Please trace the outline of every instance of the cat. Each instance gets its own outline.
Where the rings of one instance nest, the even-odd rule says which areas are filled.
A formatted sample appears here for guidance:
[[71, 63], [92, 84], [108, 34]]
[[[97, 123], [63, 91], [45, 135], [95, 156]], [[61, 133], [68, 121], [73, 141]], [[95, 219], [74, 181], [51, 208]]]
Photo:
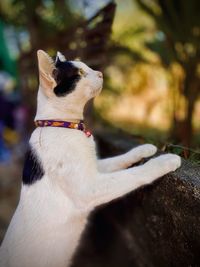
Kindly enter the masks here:
[[152, 156], [156, 153], [157, 149], [154, 145], [148, 144], [141, 145], [122, 155], [106, 159], [97, 159], [94, 140], [93, 136], [84, 129], [83, 116], [83, 110], [86, 103], [100, 93], [103, 83], [103, 76], [101, 72], [94, 71], [81, 61], [67, 61], [59, 51], [55, 61], [45, 52], [40, 49], [37, 53], [39, 70], [39, 86], [37, 102], [37, 110], [35, 120], [38, 126], [33, 132], [30, 139], [30, 148], [26, 158], [23, 172], [21, 192], [19, 203], [7, 231], [0, 249], [0, 267], [70, 267], [72, 257], [78, 245], [82, 233], [86, 225], [88, 216], [95, 207], [109, 202], [124, 195], [137, 188], [151, 183], [158, 178], [180, 167], [182, 161], [178, 155], [167, 154], [156, 157], [139, 166], [128, 168], [134, 163], [139, 161], [143, 158]]

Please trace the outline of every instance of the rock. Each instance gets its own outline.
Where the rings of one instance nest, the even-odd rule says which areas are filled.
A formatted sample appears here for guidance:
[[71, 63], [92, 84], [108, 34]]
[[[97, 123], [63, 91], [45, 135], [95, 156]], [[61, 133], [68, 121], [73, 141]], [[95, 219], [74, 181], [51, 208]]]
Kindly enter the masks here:
[[[182, 167], [178, 170], [163, 177], [151, 184], [133, 192], [124, 197], [114, 201], [97, 209], [91, 214], [87, 228], [84, 234], [79, 248], [74, 258], [72, 267], [127, 267], [131, 266], [138, 267], [196, 267], [200, 267], [200, 167], [192, 164], [188, 161], [182, 160]], [[103, 145], [103, 150], [100, 149], [100, 154], [104, 156], [113, 154], [122, 153], [135, 145], [129, 138], [121, 139], [116, 135], [111, 137], [98, 135], [99, 144]]]
[[9, 223], [13, 215], [13, 213], [16, 207], [19, 197], [21, 185], [21, 181], [20, 176], [21, 178], [22, 163], [13, 161], [8, 164], [0, 164], [0, 245], [2, 241]]

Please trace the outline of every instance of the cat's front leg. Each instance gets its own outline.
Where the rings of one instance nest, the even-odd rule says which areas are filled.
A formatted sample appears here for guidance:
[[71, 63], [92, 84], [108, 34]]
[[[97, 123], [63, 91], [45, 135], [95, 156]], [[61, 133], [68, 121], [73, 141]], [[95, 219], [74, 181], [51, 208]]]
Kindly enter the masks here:
[[100, 160], [98, 160], [98, 170], [101, 172], [111, 172], [120, 170], [128, 168], [128, 167], [144, 158], [149, 157], [155, 154], [157, 150], [157, 149], [154, 145], [148, 144], [144, 144], [132, 149], [126, 153], [119, 156], [109, 158]]
[[143, 165], [115, 172], [103, 174], [99, 173], [93, 181], [93, 185], [91, 185], [90, 194], [86, 196], [90, 197], [90, 202], [93, 207], [106, 203], [124, 195], [128, 193], [133, 190], [150, 183], [162, 176], [170, 172], [175, 170], [180, 167], [181, 163], [181, 159], [179, 156], [171, 154], [166, 154], [161, 156], [160, 156], [150, 160]]

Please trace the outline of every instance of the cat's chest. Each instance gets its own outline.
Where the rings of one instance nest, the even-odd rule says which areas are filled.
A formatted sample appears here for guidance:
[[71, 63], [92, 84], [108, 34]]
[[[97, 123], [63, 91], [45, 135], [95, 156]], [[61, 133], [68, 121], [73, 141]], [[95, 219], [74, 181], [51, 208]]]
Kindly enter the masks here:
[[42, 153], [43, 151], [55, 154], [64, 151], [68, 154], [73, 153], [73, 151], [77, 151], [79, 152], [88, 150], [92, 151], [95, 150], [95, 144], [93, 135], [88, 135], [88, 134], [81, 131], [72, 129], [52, 128], [37, 128], [32, 134], [31, 138], [30, 139], [30, 143], [38, 152]]
[[30, 140], [30, 145], [39, 161], [42, 165], [45, 173], [50, 173], [59, 174], [60, 171], [73, 172], [81, 168], [86, 168], [88, 165], [88, 170], [95, 169], [96, 165], [96, 151], [94, 139], [92, 135], [88, 136], [83, 132], [76, 130], [72, 129], [46, 128], [37, 128], [33, 133]]

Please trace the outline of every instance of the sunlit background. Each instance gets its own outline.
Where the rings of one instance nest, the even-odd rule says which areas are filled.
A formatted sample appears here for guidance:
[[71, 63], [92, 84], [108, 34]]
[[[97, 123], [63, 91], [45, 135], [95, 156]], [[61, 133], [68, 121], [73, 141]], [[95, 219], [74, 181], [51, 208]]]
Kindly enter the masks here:
[[79, 58], [93, 68], [104, 72], [104, 88], [101, 95], [92, 103], [88, 107], [86, 111], [86, 121], [93, 130], [106, 128], [115, 131], [122, 130], [136, 139], [154, 143], [163, 149], [170, 145], [187, 157], [193, 155], [199, 163], [200, 131], [200, 22], [199, 16], [200, 1], [196, 0], [187, 1], [165, 0], [119, 0], [115, 1], [69, 0], [1, 0], [0, 5], [0, 192], [2, 199], [0, 203], [0, 225], [3, 233], [17, 200], [22, 166], [23, 157], [30, 134], [34, 127], [33, 123], [36, 105], [36, 97], [38, 85], [38, 77], [36, 52], [39, 48], [45, 50], [54, 57], [58, 49], [69, 59]]

